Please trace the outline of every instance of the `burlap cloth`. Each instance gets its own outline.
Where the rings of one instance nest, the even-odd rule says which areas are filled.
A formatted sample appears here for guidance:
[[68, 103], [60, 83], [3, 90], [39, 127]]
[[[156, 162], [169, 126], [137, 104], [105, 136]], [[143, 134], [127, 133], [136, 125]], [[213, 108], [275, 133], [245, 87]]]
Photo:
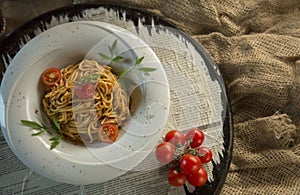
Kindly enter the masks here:
[[225, 81], [234, 119], [234, 144], [233, 155], [229, 173], [220, 194], [300, 194], [300, 77], [300, 0], [294, 0], [204, 0], [111, 0], [108, 1], [145, 9], [159, 15], [166, 20], [171, 22], [188, 33], [206, 48], [219, 67]]
[[300, 194], [300, 132], [299, 128], [300, 122], [300, 68], [300, 0], [251, 0], [247, 1], [229, 0], [208, 0], [204, 1], [196, 0], [153, 0], [149, 1], [127, 0], [116, 0], [116, 2], [136, 7], [142, 7], [161, 16], [165, 19], [172, 22], [190, 34], [207, 49], [219, 67], [226, 84], [234, 119], [234, 145], [232, 161], [229, 172], [222, 190], [220, 194]]

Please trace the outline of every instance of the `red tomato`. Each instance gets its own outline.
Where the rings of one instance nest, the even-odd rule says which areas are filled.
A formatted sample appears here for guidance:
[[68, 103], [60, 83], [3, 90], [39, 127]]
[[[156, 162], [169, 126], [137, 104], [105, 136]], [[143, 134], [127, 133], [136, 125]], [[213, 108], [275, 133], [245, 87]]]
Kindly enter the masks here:
[[74, 94], [80, 99], [88, 99], [93, 97], [94, 93], [94, 85], [91, 83], [87, 83], [83, 85], [81, 84], [75, 85], [74, 88]]
[[162, 163], [166, 164], [169, 163], [174, 160], [175, 148], [176, 147], [172, 144], [168, 142], [164, 142], [160, 144], [156, 147], [156, 149], [155, 154], [157, 159]]
[[185, 144], [186, 139], [184, 133], [180, 132], [182, 131], [174, 130], [172, 130], [168, 132], [167, 133], [165, 136], [165, 141], [168, 142], [169, 142], [176, 146], [181, 147], [179, 146], [184, 146]]
[[106, 123], [107, 124], [102, 124], [100, 128], [99, 127], [98, 136], [99, 140], [106, 143], [110, 143], [115, 142], [118, 136], [118, 126], [116, 124]]
[[186, 154], [181, 158], [180, 163], [180, 167], [183, 172], [188, 175], [191, 174], [195, 173], [199, 170], [201, 166], [201, 162], [199, 158], [198, 157], [191, 154]]
[[198, 156], [202, 164], [203, 163], [207, 163], [211, 161], [212, 159], [212, 152], [209, 148], [205, 147], [200, 147], [196, 150], [198, 150]]
[[197, 172], [189, 175], [187, 175], [187, 179], [190, 184], [196, 187], [198, 187], [202, 186], [207, 182], [208, 176], [207, 172], [206, 171], [202, 166]]
[[60, 81], [61, 77], [61, 73], [59, 69], [52, 67], [47, 69], [42, 73], [41, 78], [42, 81], [45, 85], [50, 87], [53, 86]]
[[184, 183], [185, 183], [187, 179], [185, 174], [177, 171], [176, 169], [171, 169], [168, 173], [168, 181], [170, 185], [178, 187], [184, 185]]
[[190, 146], [190, 147], [195, 148], [199, 147], [203, 142], [204, 140], [204, 133], [198, 128], [194, 128], [190, 130], [186, 133], [186, 138]]

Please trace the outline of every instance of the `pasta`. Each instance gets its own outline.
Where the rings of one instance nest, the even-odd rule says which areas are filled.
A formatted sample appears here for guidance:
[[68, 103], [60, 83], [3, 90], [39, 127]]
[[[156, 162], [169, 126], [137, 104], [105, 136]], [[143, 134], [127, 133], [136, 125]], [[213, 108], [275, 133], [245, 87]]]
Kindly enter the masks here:
[[91, 60], [84, 60], [80, 62], [81, 63], [69, 65], [61, 69], [61, 80], [53, 86], [48, 88], [42, 100], [42, 106], [48, 118], [51, 120], [55, 119], [60, 125], [59, 133], [68, 139], [77, 143], [91, 143], [98, 140], [103, 141], [99, 136], [99, 129], [106, 124], [113, 124], [117, 126], [119, 131], [123, 131], [123, 127], [130, 115], [129, 108], [129, 99], [126, 92], [118, 82], [116, 77], [112, 72], [109, 66], [102, 65], [95, 61]]

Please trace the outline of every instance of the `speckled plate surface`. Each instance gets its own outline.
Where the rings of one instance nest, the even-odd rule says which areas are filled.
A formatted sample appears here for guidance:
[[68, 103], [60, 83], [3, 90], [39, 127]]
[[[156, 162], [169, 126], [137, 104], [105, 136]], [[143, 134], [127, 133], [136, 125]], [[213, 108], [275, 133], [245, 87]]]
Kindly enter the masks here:
[[[80, 20], [91, 20], [102, 21], [113, 24], [118, 26], [125, 27], [130, 23], [130, 30], [140, 36], [148, 44], [151, 42], [159, 47], [166, 46], [168, 50], [172, 50], [173, 42], [176, 41], [180, 42], [180, 48], [175, 48], [184, 55], [190, 51], [193, 60], [185, 57], [179, 60], [175, 57], [177, 61], [170, 61], [170, 58], [165, 59], [164, 67], [167, 72], [168, 81], [171, 83], [171, 102], [177, 102], [172, 93], [178, 89], [172, 87], [175, 86], [177, 72], [173, 71], [177, 68], [179, 72], [187, 66], [191, 62], [202, 62], [196, 66], [204, 71], [202, 76], [204, 81], [198, 83], [211, 92], [217, 90], [216, 94], [210, 93], [205, 104], [201, 103], [199, 114], [205, 117], [208, 112], [207, 118], [210, 123], [202, 123], [198, 125], [204, 129], [210, 139], [206, 144], [214, 147], [216, 160], [215, 158], [210, 167], [211, 169], [212, 179], [203, 186], [192, 190], [185, 186], [185, 190], [186, 194], [217, 194], [221, 189], [226, 177], [231, 159], [233, 136], [233, 130], [231, 113], [226, 94], [226, 90], [221, 76], [217, 67], [204, 48], [196, 42], [188, 35], [178, 29], [172, 24], [163, 20], [158, 16], [142, 10], [122, 6], [106, 4], [83, 4], [81, 5], [72, 5], [48, 12], [30, 21], [5, 39], [3, 41], [0, 47], [0, 52], [2, 56], [2, 63], [0, 67], [1, 72], [5, 72], [10, 62], [23, 46], [27, 42], [41, 32], [59, 24]], [[163, 194], [170, 190], [168, 186], [161, 182], [154, 186], [147, 186], [153, 192]], [[157, 48], [154, 52], [160, 56], [166, 54]], [[171, 104], [171, 112], [177, 117], [177, 112], [172, 112], [178, 108]], [[140, 177], [146, 177], [149, 172], [141, 173]], [[132, 186], [132, 190], [138, 191], [139, 186]], [[161, 35], [166, 35], [167, 39], [160, 39]], [[156, 179], [161, 181], [165, 181], [164, 177]], [[179, 64], [178, 67], [172, 65], [173, 62]], [[159, 167], [159, 172], [166, 169]], [[216, 117], [212, 117], [212, 113], [216, 113]], [[111, 182], [117, 182], [120, 180], [116, 179]], [[206, 112], [206, 105], [210, 109]], [[106, 189], [104, 185], [99, 188]], [[115, 188], [122, 192], [116, 185]], [[186, 83], [182, 81], [182, 86]], [[199, 93], [197, 97], [202, 97]], [[130, 181], [130, 176], [126, 178]], [[195, 69], [196, 73], [200, 70]], [[157, 171], [153, 170], [154, 174]], [[176, 30], [169, 30], [171, 28]]]

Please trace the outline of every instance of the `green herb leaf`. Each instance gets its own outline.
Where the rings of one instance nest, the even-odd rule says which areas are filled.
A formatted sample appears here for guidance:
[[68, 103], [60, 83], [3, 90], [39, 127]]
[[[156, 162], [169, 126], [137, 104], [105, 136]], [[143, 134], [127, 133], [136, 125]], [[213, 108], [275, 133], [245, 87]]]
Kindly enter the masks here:
[[112, 59], [113, 62], [117, 62], [125, 58], [122, 56], [117, 56]]
[[149, 72], [143, 71], [142, 71], [145, 75], [149, 76], [151, 74]]
[[111, 47], [111, 49], [112, 51], [116, 49], [117, 45], [117, 38], [113, 43]]
[[[113, 51], [111, 46], [108, 46], [110, 54], [111, 54], [111, 57], [113, 56]], [[111, 59], [111, 58], [110, 58], [110, 59]]]
[[[152, 72], [156, 70], [156, 68], [145, 67], [139, 68], [138, 65], [140, 65], [144, 59], [144, 56], [140, 57], [136, 57], [134, 65], [127, 69], [120, 70], [113, 70], [113, 74], [114, 72], [119, 78], [123, 76], [132, 71], [141, 79], [143, 79], [143, 77], [142, 73], [145, 75], [150, 75], [150, 72]], [[99, 54], [102, 58], [103, 59], [110, 60], [110, 64], [112, 62], [118, 62], [124, 59], [124, 57], [122, 56], [114, 56], [114, 52], [117, 47], [118, 40], [117, 39], [111, 44], [113, 45], [108, 45], [108, 48], [110, 53], [110, 57], [104, 54], [100, 53]]]
[[59, 138], [60, 140], [60, 136], [54, 136], [56, 137], [52, 137], [48, 140], [51, 141], [53, 142], [58, 140]]
[[45, 131], [39, 131], [39, 132], [31, 134], [33, 136], [37, 136], [44, 132]]
[[141, 64], [142, 60], [143, 62], [144, 56], [140, 58], [137, 58], [135, 64], [136, 65]]
[[38, 130], [38, 132], [30, 134], [33, 136], [37, 136], [45, 132], [45, 131], [51, 134], [55, 134], [57, 135], [49, 139], [50, 143], [51, 141], [51, 145], [50, 149], [52, 149], [56, 147], [59, 143], [63, 136], [58, 134], [58, 130], [60, 130], [60, 126], [56, 118], [54, 117], [52, 118], [53, 122], [54, 123], [51, 123], [52, 128], [49, 128], [44, 124], [40, 121], [41, 124], [37, 123], [37, 122], [25, 120], [21, 120], [21, 123], [26, 126], [31, 128], [34, 129]]
[[110, 57], [102, 53], [99, 53], [99, 54], [103, 60], [110, 60]]
[[61, 129], [60, 126], [59, 122], [58, 121], [55, 117], [52, 117], [53, 123], [56, 131], [59, 131]]
[[61, 138], [60, 134], [59, 136], [56, 136], [49, 139], [49, 140], [51, 143], [50, 150], [54, 149], [60, 142]]
[[122, 70], [118, 72], [117, 71], [117, 75], [119, 78], [125, 75], [132, 70], [130, 69], [126, 69]]
[[[55, 130], [56, 131], [58, 131], [54, 123], [51, 123], [51, 128]], [[53, 132], [49, 131], [51, 132], [47, 131], [48, 132], [51, 134]]]
[[141, 71], [145, 74], [148, 75], [150, 75], [149, 72], [152, 72], [156, 70], [156, 68], [144, 67], [137, 69]]
[[23, 120], [21, 120], [21, 123], [26, 126], [29, 127], [31, 127], [33, 129], [44, 129], [42, 128], [44, 127], [39, 124], [33, 121]]

